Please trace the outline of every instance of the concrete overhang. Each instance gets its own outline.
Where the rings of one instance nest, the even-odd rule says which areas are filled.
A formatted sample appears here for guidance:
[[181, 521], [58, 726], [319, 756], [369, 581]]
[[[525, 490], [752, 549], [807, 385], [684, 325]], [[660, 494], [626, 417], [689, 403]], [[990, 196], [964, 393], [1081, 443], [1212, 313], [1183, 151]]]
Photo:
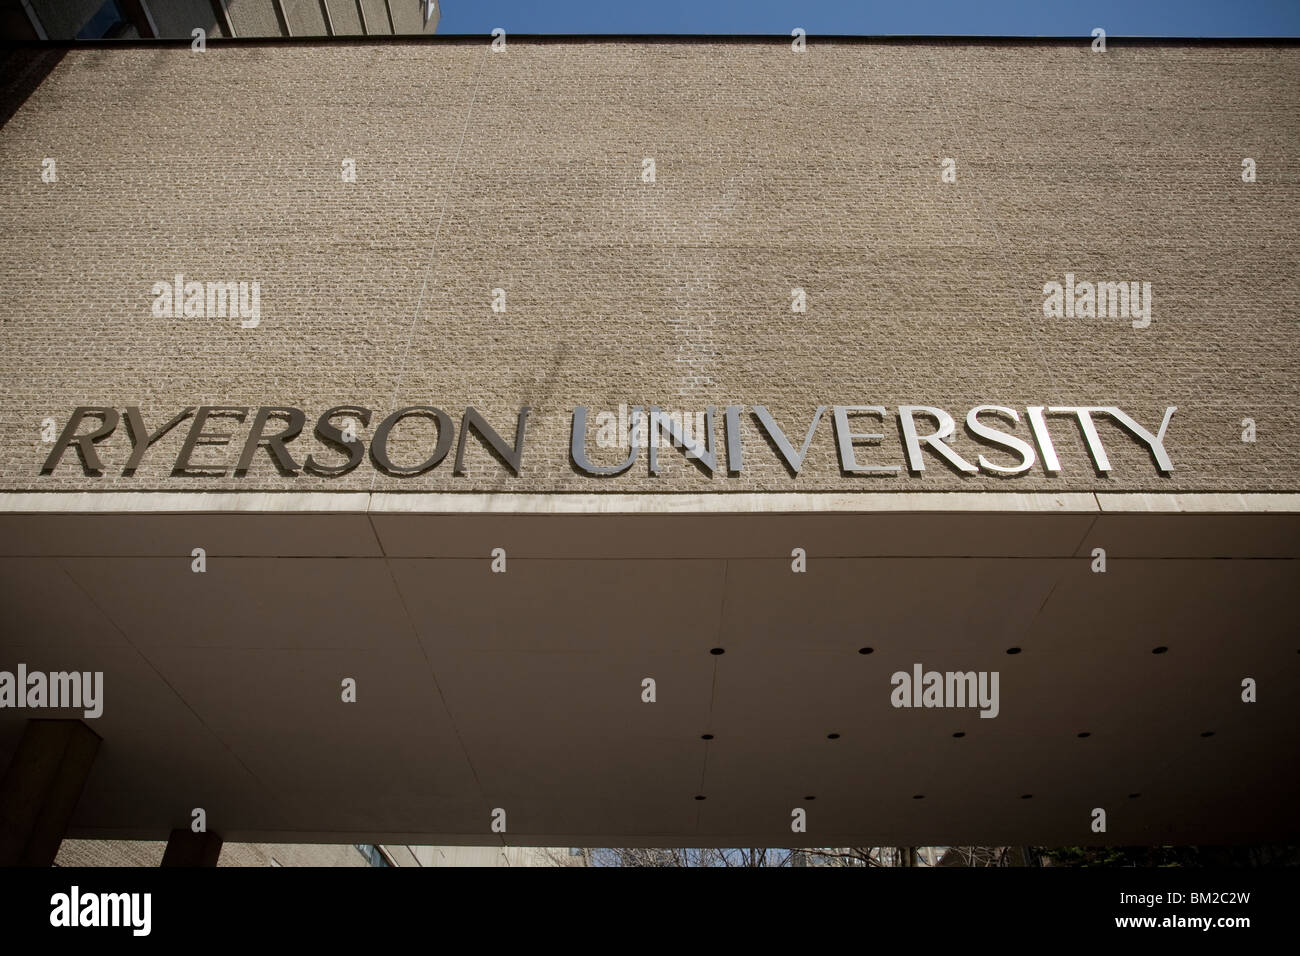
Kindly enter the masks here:
[[[0, 670], [103, 671], [104, 715], [86, 722], [105, 740], [73, 822], [72, 836], [162, 839], [200, 806], [225, 840], [550, 845], [1037, 845], [1285, 842], [1297, 836], [1300, 646], [1292, 605], [1300, 577], [1300, 495], [966, 494], [510, 495], [174, 493], [0, 494]], [[1000, 673], [999, 715], [987, 720], [974, 708], [894, 708], [892, 673], [932, 670]], [[0, 766], [12, 755], [27, 717], [78, 716], [74, 711], [0, 710]], [[807, 810], [807, 833], [790, 832], [793, 809]], [[1107, 832], [1091, 832], [1092, 810], [1107, 810]], [[1258, 680], [1258, 702], [1242, 702], [1244, 679]], [[340, 685], [355, 678], [358, 702], [342, 703]], [[506, 810], [506, 833], [491, 832], [493, 809]], [[206, 550], [206, 572], [191, 571], [193, 548]], [[792, 572], [793, 549], [807, 553], [807, 572]], [[645, 677], [656, 681], [656, 702], [641, 701]], [[492, 572], [492, 551], [505, 550], [506, 573]], [[1106, 550], [1106, 573], [1092, 571], [1096, 548]]]

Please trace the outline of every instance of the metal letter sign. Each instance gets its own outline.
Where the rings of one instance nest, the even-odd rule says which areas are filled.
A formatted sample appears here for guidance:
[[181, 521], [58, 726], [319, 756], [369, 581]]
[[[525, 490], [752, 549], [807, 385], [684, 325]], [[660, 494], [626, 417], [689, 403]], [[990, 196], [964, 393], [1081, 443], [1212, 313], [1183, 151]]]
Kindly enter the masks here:
[[[366, 442], [356, 429], [370, 426], [372, 410], [344, 403], [321, 413], [308, 439], [302, 438], [307, 417], [302, 409], [286, 406], [245, 407], [187, 406], [151, 432], [147, 420], [163, 422], [163, 415], [144, 415], [137, 406], [126, 407], [124, 416], [115, 408], [92, 406], [75, 407], [40, 470], [41, 476], [53, 475], [70, 448], [75, 450], [85, 477], [100, 478], [111, 470], [104, 460], [118, 454], [122, 476], [133, 476], [149, 456], [152, 447], [188, 419], [192, 419], [169, 475], [176, 478], [245, 477], [250, 471], [292, 477], [304, 472], [317, 477], [337, 477], [353, 471], [366, 457]], [[1097, 475], [1108, 475], [1113, 467], [1097, 426], [1100, 419], [1108, 419], [1149, 452], [1157, 472], [1168, 476], [1174, 467], [1164, 442], [1176, 407], [1167, 407], [1154, 433], [1117, 406], [1027, 406], [1024, 411], [989, 403], [971, 407], [964, 417], [968, 448], [964, 456], [956, 447], [956, 419], [945, 409], [924, 405], [899, 405], [893, 411], [882, 405], [829, 405], [840, 472], [844, 475], [895, 476], [904, 471], [922, 477], [929, 461], [966, 475], [1016, 476], [1029, 473], [1040, 460], [1044, 474], [1059, 475], [1061, 467], [1047, 418], [1074, 418]], [[419, 476], [439, 467], [455, 444], [453, 475], [466, 476], [467, 440], [473, 433], [488, 454], [517, 477], [523, 473], [528, 406], [519, 409], [513, 445], [473, 406], [462, 410], [459, 437], [452, 416], [433, 405], [404, 406], [381, 419], [368, 445], [372, 466], [393, 477]], [[678, 448], [706, 474], [715, 476], [722, 466], [714, 406], [695, 415], [696, 429], [688, 428], [685, 415], [650, 406], [648, 420], [642, 406], [620, 409], [614, 443], [622, 460], [594, 463], [589, 454], [589, 412], [583, 404], [572, 411], [569, 468], [581, 474], [607, 479], [631, 471], [646, 445], [648, 475], [660, 475], [660, 447]], [[792, 480], [800, 476], [828, 406], [816, 406], [808, 417], [786, 416], [798, 429], [808, 422], [797, 450], [781, 423], [764, 405], [751, 406], [747, 422], [744, 406], [731, 405], [721, 418], [725, 439], [725, 474], [742, 475], [745, 431], [774, 447]], [[388, 453], [392, 431], [411, 417], [433, 422], [436, 436], [409, 440], [423, 458], [415, 463], [396, 463]], [[233, 446], [241, 450], [232, 472], [226, 462], [194, 461], [198, 446]], [[981, 453], [992, 449], [1020, 459], [1011, 464], [998, 464]], [[867, 419], [874, 431], [856, 431], [850, 416]], [[341, 464], [317, 461], [320, 451], [347, 458]], [[112, 440], [125, 416], [127, 442]], [[891, 430], [900, 437], [892, 452], [885, 445]], [[299, 462], [293, 449], [305, 452], [313, 439], [317, 446]]]

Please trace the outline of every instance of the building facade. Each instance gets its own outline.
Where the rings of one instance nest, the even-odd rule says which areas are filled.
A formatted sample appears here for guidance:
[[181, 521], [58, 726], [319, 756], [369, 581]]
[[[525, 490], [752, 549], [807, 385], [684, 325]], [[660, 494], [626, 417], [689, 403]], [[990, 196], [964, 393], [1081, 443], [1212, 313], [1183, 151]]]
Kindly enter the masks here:
[[39, 82], [11, 83], [0, 138], [0, 362], [0, 672], [102, 674], [102, 708], [0, 708], [0, 763], [19, 753], [31, 717], [79, 718], [98, 738], [66, 829], [70, 836], [160, 841], [198, 818], [229, 842], [537, 846], [1050, 845], [1267, 842], [1292, 836], [1300, 656], [1288, 601], [1297, 579], [1297, 341], [1300, 55], [1286, 42], [1005, 41], [510, 38], [346, 43], [243, 42], [67, 49]]
[[3, 0], [0, 4], [0, 34], [7, 39], [42, 41], [146, 39], [192, 39], [195, 29], [216, 38], [296, 38], [317, 37], [416, 36], [433, 34], [442, 13], [436, 0]]

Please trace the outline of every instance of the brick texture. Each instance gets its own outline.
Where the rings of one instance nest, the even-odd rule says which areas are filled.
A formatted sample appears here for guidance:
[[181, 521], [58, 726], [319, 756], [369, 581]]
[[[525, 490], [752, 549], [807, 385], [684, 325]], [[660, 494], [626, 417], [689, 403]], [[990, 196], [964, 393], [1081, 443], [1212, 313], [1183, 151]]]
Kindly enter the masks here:
[[[222, 846], [218, 866], [299, 866], [362, 867], [370, 865], [356, 848], [349, 845], [273, 844], [227, 843]], [[63, 840], [56, 858], [56, 865], [61, 867], [134, 866], [155, 867], [160, 865], [166, 846], [165, 842], [151, 841], [96, 840]]]
[[[497, 55], [481, 40], [435, 42], [120, 48], [71, 50], [0, 131], [0, 488], [7, 490], [237, 489], [482, 491], [1029, 490], [1296, 491], [1300, 297], [1300, 50], [1292, 44], [1120, 43], [993, 41], [811, 41], [801, 56], [784, 41], [513, 40]], [[1115, 469], [1108, 479], [1095, 474], [1075, 422], [1053, 419], [1062, 475], [960, 476], [932, 457], [923, 477], [842, 475], [829, 414], [818, 428], [803, 473], [792, 478], [747, 413], [745, 474], [711, 476], [673, 452], [657, 478], [641, 463], [608, 480], [577, 473], [567, 455], [572, 406], [615, 410], [620, 402], [700, 411], [728, 404], [767, 405], [798, 446], [817, 404], [942, 406], [959, 419], [958, 452], [1012, 462], [959, 430], [972, 405], [1118, 405], [1154, 431], [1167, 405], [1177, 405], [1167, 443], [1176, 471], [1161, 477], [1147, 452], [1110, 423], [1100, 427]], [[422, 477], [389, 478], [367, 463], [342, 478], [281, 477], [263, 452], [245, 478], [170, 478], [185, 425], [154, 445], [134, 477], [120, 474], [130, 448], [124, 421], [101, 449], [110, 466], [103, 478], [86, 477], [72, 451], [53, 476], [41, 476], [43, 418], [65, 422], [74, 405], [138, 405], [153, 428], [189, 404], [301, 406], [309, 427], [290, 449], [339, 462], [309, 436], [316, 415], [335, 404], [363, 404], [381, 417], [404, 405], [475, 406], [509, 438], [519, 405], [533, 406], [522, 476], [513, 476], [473, 439], [467, 476], [453, 477], [451, 457]], [[245, 331], [233, 320], [154, 318], [150, 286], [179, 272], [194, 280], [260, 280], [263, 322]], [[1151, 281], [1154, 321], [1142, 331], [1122, 319], [1045, 319], [1042, 286], [1069, 272], [1081, 279]], [[409, 422], [394, 433], [392, 457], [411, 464], [426, 457], [432, 427]], [[886, 442], [861, 456], [874, 463], [904, 464], [894, 418]], [[195, 461], [235, 461], [235, 448], [202, 450]], [[957, 184], [940, 182], [941, 158], [957, 160]], [[790, 289], [807, 290], [807, 313], [790, 312]], [[57, 159], [58, 183], [40, 181], [42, 158]], [[1257, 160], [1258, 182], [1241, 182], [1242, 158]], [[1257, 420], [1258, 442], [1240, 441], [1244, 417]], [[356, 159], [358, 182], [340, 180], [343, 158]], [[641, 182], [642, 158], [655, 158], [657, 182]], [[490, 310], [495, 287], [507, 289], [507, 313]]]

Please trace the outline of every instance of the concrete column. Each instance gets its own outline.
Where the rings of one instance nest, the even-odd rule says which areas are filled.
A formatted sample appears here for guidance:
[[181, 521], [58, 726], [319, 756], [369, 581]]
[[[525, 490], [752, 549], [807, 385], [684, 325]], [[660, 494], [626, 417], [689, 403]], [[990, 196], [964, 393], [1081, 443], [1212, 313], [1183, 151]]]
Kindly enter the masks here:
[[223, 841], [219, 834], [210, 832], [196, 833], [188, 829], [175, 829], [171, 831], [161, 863], [161, 867], [216, 867], [221, 852]]
[[27, 724], [17, 750], [0, 783], [0, 866], [52, 866], [100, 745], [102, 739], [80, 720], [30, 719]]

